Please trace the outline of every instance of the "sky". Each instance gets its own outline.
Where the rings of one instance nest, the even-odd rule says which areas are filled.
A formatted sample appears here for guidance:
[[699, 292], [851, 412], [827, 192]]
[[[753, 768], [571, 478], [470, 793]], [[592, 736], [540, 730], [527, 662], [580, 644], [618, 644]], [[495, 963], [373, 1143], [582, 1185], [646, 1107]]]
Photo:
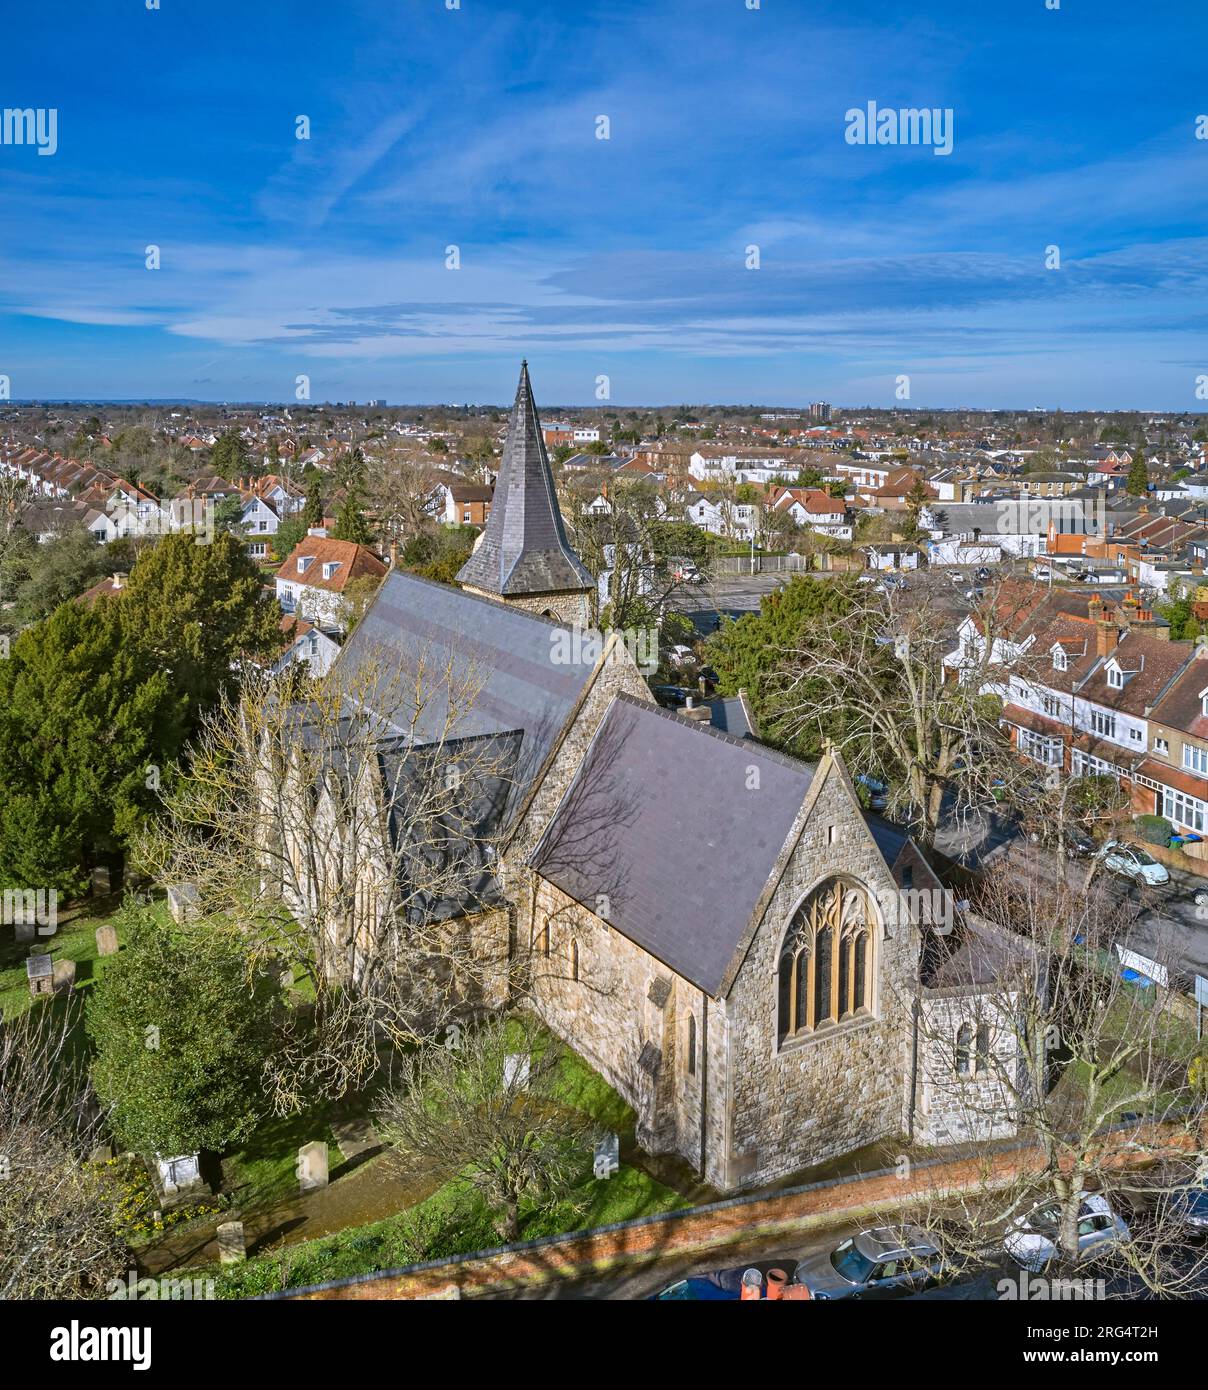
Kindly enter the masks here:
[[[1208, 142], [1207, 7], [1180, 0], [946, 0], [914, 5], [876, 0], [458, 0], [237, 0], [37, 0], [0, 17], [0, 107], [57, 112], [55, 153], [0, 139], [0, 369], [14, 398], [268, 400], [385, 400], [390, 403], [509, 402], [520, 359], [527, 356], [539, 404], [634, 406], [683, 402], [1009, 408], [1204, 410], [1195, 379], [1208, 373]], [[951, 153], [934, 143], [852, 143], [870, 101], [879, 112], [911, 108], [951, 112]]]

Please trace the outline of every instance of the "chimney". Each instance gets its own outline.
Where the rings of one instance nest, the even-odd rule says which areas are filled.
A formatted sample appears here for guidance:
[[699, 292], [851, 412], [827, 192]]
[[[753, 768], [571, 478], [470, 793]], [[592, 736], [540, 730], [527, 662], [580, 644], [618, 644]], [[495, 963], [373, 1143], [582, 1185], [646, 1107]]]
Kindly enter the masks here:
[[318, 527], [313, 527], [308, 529], [307, 533], [308, 537], [327, 538], [327, 529], [322, 526]]
[[711, 718], [711, 711], [708, 704], [698, 704], [694, 695], [688, 695], [684, 707], [680, 712], [686, 717], [699, 722], [708, 723]]

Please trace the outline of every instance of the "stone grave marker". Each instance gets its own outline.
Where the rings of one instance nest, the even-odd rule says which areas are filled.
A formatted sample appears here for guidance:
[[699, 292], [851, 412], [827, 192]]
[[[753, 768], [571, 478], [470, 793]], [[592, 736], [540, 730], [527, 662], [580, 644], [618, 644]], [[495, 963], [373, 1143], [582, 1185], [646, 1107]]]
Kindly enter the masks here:
[[109, 956], [117, 953], [119, 945], [116, 929], [111, 925], [105, 925], [96, 929], [95, 935], [98, 955], [102, 957]]
[[231, 1221], [217, 1225], [217, 1232], [220, 1263], [225, 1265], [243, 1262], [246, 1258], [246, 1242], [243, 1221]]
[[34, 996], [52, 993], [54, 986], [54, 961], [48, 953], [31, 954], [26, 961], [26, 968], [30, 994]]
[[315, 1141], [301, 1147], [298, 1151], [296, 1170], [299, 1181], [300, 1192], [304, 1193], [324, 1189], [329, 1183], [328, 1150], [327, 1144], [322, 1141]]
[[67, 959], [54, 961], [52, 974], [53, 988], [54, 992], [69, 992], [74, 988], [76, 971], [76, 961]]
[[528, 1085], [531, 1064], [530, 1055], [526, 1054], [505, 1054], [503, 1073], [503, 1082], [505, 1090], [509, 1090], [513, 1088], [523, 1088]]
[[111, 880], [109, 866], [99, 865], [93, 868], [91, 874], [91, 889], [93, 896], [108, 896], [111, 891]]
[[619, 1171], [619, 1135], [611, 1131], [598, 1141], [594, 1148], [593, 1172], [596, 1179], [607, 1179]]

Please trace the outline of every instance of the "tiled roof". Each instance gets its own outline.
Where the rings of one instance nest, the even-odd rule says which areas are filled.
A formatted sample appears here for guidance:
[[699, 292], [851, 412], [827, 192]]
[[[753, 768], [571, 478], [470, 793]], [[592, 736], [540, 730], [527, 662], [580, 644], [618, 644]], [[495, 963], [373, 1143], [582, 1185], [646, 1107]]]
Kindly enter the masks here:
[[[276, 573], [278, 578], [329, 592], [342, 593], [351, 580], [363, 577], [379, 577], [387, 573], [387, 566], [366, 546], [327, 537], [305, 536], [297, 545]], [[338, 566], [329, 577], [324, 577], [324, 565], [333, 563]]]

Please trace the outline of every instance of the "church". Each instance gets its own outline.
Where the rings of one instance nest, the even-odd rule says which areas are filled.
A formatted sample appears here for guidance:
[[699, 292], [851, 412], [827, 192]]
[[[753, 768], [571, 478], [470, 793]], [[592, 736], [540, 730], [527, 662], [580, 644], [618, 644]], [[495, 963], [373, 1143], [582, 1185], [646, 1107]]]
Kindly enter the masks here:
[[[383, 660], [400, 670], [473, 668], [476, 696], [457, 716], [458, 738], [501, 740], [509, 755], [507, 785], [494, 806], [486, 888], [473, 904], [474, 931], [491, 936], [508, 965], [494, 1005], [524, 1003], [607, 1080], [636, 1110], [638, 1140], [649, 1152], [679, 1155], [721, 1192], [757, 1186], [897, 1135], [933, 1145], [1012, 1133], [1015, 1121], [988, 1068], [966, 1066], [960, 1086], [979, 1089], [976, 1107], [945, 1104], [957, 1040], [986, 1015], [986, 1000], [1010, 1009], [987, 963], [1003, 945], [985, 940], [990, 926], [963, 919], [946, 932], [934, 931], [914, 902], [939, 900], [940, 884], [906, 832], [862, 811], [842, 757], [830, 750], [812, 765], [658, 706], [623, 642], [566, 643], [566, 629], [590, 623], [593, 580], [567, 539], [526, 366], [522, 365], [490, 517], [455, 586], [392, 569], [337, 659], [336, 672]], [[434, 690], [405, 721], [412, 747], [449, 716]], [[979, 1059], [1013, 1046], [1005, 1015], [1003, 1028], [977, 1027]], [[939, 1010], [943, 1027], [924, 1036], [919, 1020]]]

